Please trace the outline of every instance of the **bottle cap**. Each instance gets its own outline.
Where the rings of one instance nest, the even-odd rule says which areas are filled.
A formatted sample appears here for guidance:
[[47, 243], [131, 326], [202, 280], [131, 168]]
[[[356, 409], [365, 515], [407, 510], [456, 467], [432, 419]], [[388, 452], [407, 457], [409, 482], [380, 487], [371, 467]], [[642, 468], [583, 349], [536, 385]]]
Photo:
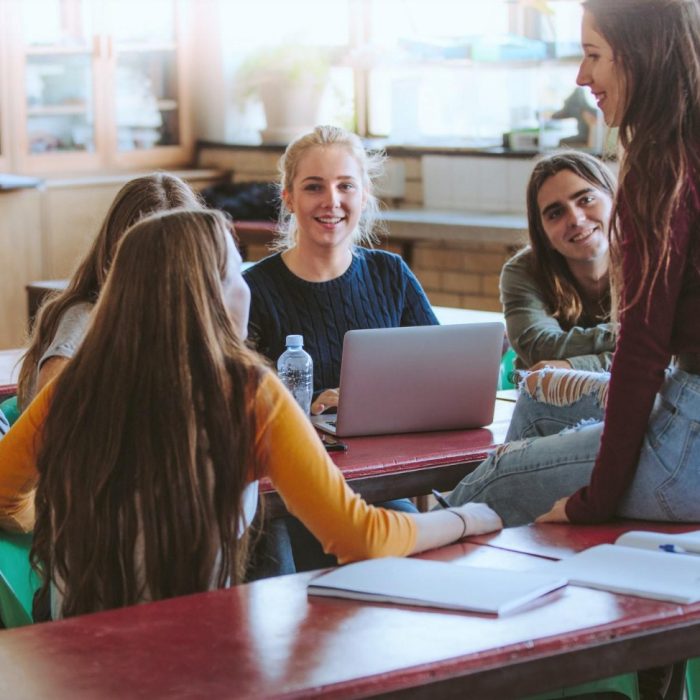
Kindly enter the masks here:
[[294, 348], [303, 347], [303, 335], [293, 334], [295, 335], [286, 335], [286, 346]]

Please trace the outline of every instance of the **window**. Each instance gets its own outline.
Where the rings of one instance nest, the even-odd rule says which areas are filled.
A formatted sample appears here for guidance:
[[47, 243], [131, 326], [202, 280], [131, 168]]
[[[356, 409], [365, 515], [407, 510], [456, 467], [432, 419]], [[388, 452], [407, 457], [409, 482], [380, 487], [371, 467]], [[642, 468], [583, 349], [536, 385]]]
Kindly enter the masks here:
[[[332, 67], [317, 120], [356, 128], [362, 135], [384, 137], [391, 143], [418, 145], [497, 145], [511, 129], [535, 128], [550, 113], [559, 109], [574, 89], [579, 57], [580, 0], [350, 0], [299, 0], [295, 3], [261, 0], [241, 10], [239, 4], [224, 2], [223, 26], [229, 27], [225, 45], [232, 46], [232, 80], [236, 82], [236, 68], [245, 64], [246, 57], [265, 47], [291, 45], [322, 48]], [[235, 140], [255, 139], [257, 130], [265, 127], [265, 118], [259, 101], [240, 102]]]
[[557, 110], [574, 88], [578, 63], [570, 57], [578, 51], [579, 3], [540, 3], [541, 11], [523, 3], [470, 0], [455, 2], [448, 0], [382, 0], [371, 5], [368, 39], [378, 50], [376, 63], [368, 71], [367, 131], [371, 134], [388, 136], [392, 142], [433, 144], [463, 142], [469, 145], [500, 144], [503, 134], [513, 128], [537, 125], [539, 114]]
[[357, 2], [350, 0], [260, 0], [250, 3], [222, 1], [220, 5], [223, 47], [227, 47], [224, 57], [224, 68], [233, 86], [234, 115], [226, 138], [241, 142], [258, 142], [258, 130], [264, 130], [266, 123], [259, 87], [266, 82], [265, 74], [275, 61], [290, 83], [298, 88], [302, 74], [328, 70], [327, 81], [321, 97], [318, 116], [314, 119], [315, 123], [332, 123], [352, 129], [356, 128], [354, 76], [353, 68], [345, 59], [354, 44], [354, 27], [357, 22]]

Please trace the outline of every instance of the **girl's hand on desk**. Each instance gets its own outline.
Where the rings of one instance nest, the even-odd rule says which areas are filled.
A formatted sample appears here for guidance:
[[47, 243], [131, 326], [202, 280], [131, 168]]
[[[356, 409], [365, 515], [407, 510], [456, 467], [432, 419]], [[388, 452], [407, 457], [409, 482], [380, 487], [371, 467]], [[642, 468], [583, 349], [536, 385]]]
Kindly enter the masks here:
[[310, 409], [312, 414], [316, 415], [321, 413], [329, 408], [338, 406], [339, 398], [339, 389], [328, 389], [323, 391], [312, 404]]
[[550, 511], [536, 518], [535, 523], [566, 523], [570, 522], [566, 513], [566, 503], [569, 501], [567, 496], [556, 501]]

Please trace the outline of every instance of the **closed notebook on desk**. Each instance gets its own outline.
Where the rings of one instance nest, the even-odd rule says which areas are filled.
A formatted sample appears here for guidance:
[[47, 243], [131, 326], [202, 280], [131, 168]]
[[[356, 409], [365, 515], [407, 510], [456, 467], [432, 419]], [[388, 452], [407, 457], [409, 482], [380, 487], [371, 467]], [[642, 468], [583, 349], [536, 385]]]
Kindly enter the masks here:
[[309, 594], [369, 601], [440, 608], [462, 611], [497, 614], [504, 614], [567, 584], [565, 578], [550, 573], [504, 570], [459, 565], [437, 561], [389, 557], [350, 564], [333, 570], [310, 581], [308, 588]]
[[[684, 535], [668, 535], [650, 532], [632, 532], [620, 537], [614, 545], [605, 544], [592, 547], [569, 558], [551, 565], [551, 570], [565, 577], [573, 584], [625, 594], [684, 604], [700, 602], [700, 556], [691, 553], [693, 541], [697, 547], [699, 533], [688, 533]], [[676, 553], [664, 550], [668, 546], [681, 547], [682, 542], [688, 553]]]
[[478, 428], [490, 424], [493, 419], [504, 330], [503, 324], [496, 322], [392, 328], [347, 331], [344, 338], [340, 380], [340, 397], [337, 415], [314, 416], [312, 420], [318, 428], [342, 437], [442, 430]]

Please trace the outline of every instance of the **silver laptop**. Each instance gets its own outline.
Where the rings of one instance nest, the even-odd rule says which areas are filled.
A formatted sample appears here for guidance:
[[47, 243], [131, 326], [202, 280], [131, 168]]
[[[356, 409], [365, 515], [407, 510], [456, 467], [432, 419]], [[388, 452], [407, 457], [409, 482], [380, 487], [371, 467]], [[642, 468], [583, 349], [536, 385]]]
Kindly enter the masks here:
[[489, 425], [493, 419], [504, 331], [502, 322], [347, 331], [344, 338], [340, 380], [340, 399], [337, 414], [313, 415], [312, 420], [317, 427], [340, 437], [473, 428]]

